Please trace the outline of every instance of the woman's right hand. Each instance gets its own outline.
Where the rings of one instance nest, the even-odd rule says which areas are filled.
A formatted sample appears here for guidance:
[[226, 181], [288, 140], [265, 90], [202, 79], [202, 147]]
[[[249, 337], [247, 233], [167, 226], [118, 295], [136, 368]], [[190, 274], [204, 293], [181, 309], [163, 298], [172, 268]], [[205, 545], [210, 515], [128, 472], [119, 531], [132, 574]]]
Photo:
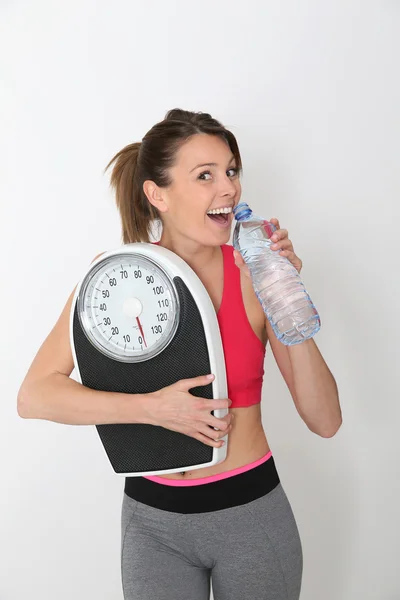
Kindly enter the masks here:
[[231, 431], [233, 414], [227, 413], [223, 418], [218, 418], [212, 415], [211, 411], [218, 409], [228, 408], [233, 402], [229, 399], [207, 399], [191, 395], [188, 390], [196, 387], [208, 385], [214, 378], [207, 375], [182, 380], [151, 393], [147, 394], [146, 409], [149, 414], [149, 423], [188, 435], [210, 446], [221, 447], [224, 442], [219, 440]]

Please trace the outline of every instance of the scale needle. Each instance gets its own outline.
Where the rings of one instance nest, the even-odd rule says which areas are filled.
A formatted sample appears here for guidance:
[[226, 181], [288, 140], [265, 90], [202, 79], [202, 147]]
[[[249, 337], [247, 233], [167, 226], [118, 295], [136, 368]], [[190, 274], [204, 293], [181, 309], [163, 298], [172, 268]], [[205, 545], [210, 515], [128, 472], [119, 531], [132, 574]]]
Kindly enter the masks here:
[[139, 317], [136, 317], [137, 323], [139, 327], [141, 334], [142, 337], [144, 341], [146, 347], [147, 347], [147, 343], [146, 343], [144, 335], [142, 326], [140, 322]]

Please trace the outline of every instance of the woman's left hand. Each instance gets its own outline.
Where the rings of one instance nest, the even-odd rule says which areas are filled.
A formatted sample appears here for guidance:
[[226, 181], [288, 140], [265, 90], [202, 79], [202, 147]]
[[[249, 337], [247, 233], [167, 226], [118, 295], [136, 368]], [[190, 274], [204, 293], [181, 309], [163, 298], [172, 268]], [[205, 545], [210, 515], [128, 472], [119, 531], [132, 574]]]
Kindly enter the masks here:
[[[285, 229], [280, 229], [280, 225], [278, 219], [271, 217], [270, 222], [277, 227], [271, 238], [271, 249], [275, 251], [279, 250], [281, 255], [287, 258], [293, 265], [300, 274], [302, 267], [302, 260], [295, 254], [292, 242], [288, 237], [288, 231]], [[250, 278], [250, 272], [239, 251], [234, 250], [234, 257], [236, 266], [243, 270], [246, 276]]]

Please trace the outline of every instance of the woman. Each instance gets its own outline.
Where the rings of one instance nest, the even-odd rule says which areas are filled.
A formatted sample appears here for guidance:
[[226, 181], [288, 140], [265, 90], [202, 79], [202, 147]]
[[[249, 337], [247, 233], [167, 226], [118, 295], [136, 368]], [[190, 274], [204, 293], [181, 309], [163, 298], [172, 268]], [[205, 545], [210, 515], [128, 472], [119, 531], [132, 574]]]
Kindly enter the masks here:
[[[121, 218], [124, 243], [150, 241], [149, 233], [157, 220], [163, 224], [159, 244], [181, 256], [199, 277], [209, 294], [217, 314], [225, 355], [229, 399], [211, 400], [195, 398], [188, 390], [209, 383], [206, 376], [180, 381], [132, 403], [131, 395], [90, 390], [69, 378], [73, 368], [68, 333], [68, 319], [73, 292], [60, 318], [33, 361], [19, 392], [18, 409], [21, 416], [84, 424], [146, 422], [184, 433], [216, 448], [229, 433], [227, 460], [214, 466], [186, 472], [126, 479], [122, 513], [121, 561], [125, 600], [208, 600], [211, 582], [215, 600], [298, 600], [302, 575], [302, 548], [293, 512], [280, 481], [262, 424], [260, 407], [264, 357], [268, 341], [299, 413], [310, 430], [323, 437], [332, 437], [341, 425], [341, 413], [336, 384], [313, 339], [288, 348], [277, 340], [254, 292], [246, 265], [229, 244], [233, 209], [240, 200], [241, 159], [235, 136], [208, 114], [173, 109], [143, 137], [143, 141], [123, 148], [108, 164], [113, 166], [111, 180]], [[285, 230], [280, 228], [278, 219], [270, 219], [278, 227], [273, 237], [274, 245], [300, 272], [302, 265]], [[210, 411], [230, 406], [230, 412], [219, 420]]]

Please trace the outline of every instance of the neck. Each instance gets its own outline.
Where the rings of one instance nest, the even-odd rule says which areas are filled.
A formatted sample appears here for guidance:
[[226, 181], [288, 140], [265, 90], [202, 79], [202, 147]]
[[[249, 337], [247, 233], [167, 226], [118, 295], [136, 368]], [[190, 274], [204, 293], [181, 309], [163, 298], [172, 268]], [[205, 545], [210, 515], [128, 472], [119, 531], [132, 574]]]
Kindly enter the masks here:
[[208, 267], [220, 253], [220, 246], [207, 246], [187, 238], [180, 239], [176, 239], [163, 232], [160, 240], [159, 245], [170, 250], [182, 258], [196, 273], [200, 273]]

